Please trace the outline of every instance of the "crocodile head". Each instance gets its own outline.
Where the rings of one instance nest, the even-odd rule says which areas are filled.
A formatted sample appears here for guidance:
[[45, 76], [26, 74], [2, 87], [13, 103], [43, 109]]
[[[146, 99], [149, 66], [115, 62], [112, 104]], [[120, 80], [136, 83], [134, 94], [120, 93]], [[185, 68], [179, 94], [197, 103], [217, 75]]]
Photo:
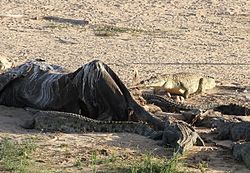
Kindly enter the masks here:
[[204, 89], [211, 89], [215, 87], [216, 85], [214, 77], [208, 76], [207, 76], [203, 78], [203, 85]]

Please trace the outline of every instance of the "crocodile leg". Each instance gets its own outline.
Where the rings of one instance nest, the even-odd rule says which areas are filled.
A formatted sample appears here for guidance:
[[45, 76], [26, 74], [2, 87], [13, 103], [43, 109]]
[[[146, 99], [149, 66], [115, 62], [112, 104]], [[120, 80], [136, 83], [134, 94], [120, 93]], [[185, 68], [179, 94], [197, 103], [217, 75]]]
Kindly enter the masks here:
[[[185, 92], [183, 94], [184, 98], [187, 99], [189, 97], [190, 93], [188, 88], [183, 87], [183, 88]], [[183, 86], [183, 84], [180, 85]]]
[[202, 77], [199, 81], [199, 83], [197, 91], [191, 95], [197, 95], [202, 93], [203, 91], [204, 80]]
[[184, 86], [181, 82], [181, 85], [185, 91], [183, 95], [185, 99], [189, 98], [189, 96], [192, 96], [200, 94], [203, 92], [204, 79], [202, 77], [199, 81], [198, 88], [196, 92], [192, 93], [189, 92], [189, 88], [188, 87], [184, 87]]

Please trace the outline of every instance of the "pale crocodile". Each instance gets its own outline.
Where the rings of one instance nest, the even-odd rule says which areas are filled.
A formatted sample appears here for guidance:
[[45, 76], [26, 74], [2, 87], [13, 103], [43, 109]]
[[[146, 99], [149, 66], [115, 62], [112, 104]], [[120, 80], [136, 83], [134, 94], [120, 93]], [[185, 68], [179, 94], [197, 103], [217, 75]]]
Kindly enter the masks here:
[[200, 75], [201, 74], [190, 73], [186, 73], [182, 72], [184, 73], [169, 74], [156, 76], [150, 78], [146, 80], [141, 81], [141, 82], [133, 87], [131, 88], [152, 88], [154, 89], [154, 93], [161, 93], [162, 91], [167, 93], [182, 95], [186, 98], [187, 98], [191, 95], [193, 95], [201, 93], [205, 91], [206, 90], [214, 88], [216, 85], [215, 80], [213, 77]]

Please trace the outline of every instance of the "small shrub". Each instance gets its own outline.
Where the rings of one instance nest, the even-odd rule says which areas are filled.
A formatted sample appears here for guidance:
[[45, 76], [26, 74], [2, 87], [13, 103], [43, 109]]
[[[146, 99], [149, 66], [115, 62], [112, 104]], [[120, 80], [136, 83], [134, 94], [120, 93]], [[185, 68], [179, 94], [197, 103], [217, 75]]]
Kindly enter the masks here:
[[34, 165], [34, 161], [32, 159], [32, 153], [37, 147], [35, 143], [30, 139], [25, 140], [21, 143], [14, 142], [13, 140], [7, 139], [3, 139], [0, 143], [0, 166], [1, 170], [4, 170], [16, 173], [50, 173], [51, 171], [40, 169], [42, 168], [37, 167]]
[[160, 159], [156, 158], [149, 154], [144, 157], [142, 161], [138, 163], [131, 166], [126, 170], [126, 168], [122, 170], [124, 171], [121, 172], [132, 173], [178, 173], [181, 171], [178, 171], [177, 166], [178, 165], [180, 164], [178, 155], [176, 153], [170, 160], [164, 159]]
[[36, 146], [32, 141], [28, 140], [20, 144], [14, 142], [8, 139], [4, 139], [0, 144], [0, 162], [4, 169], [5, 169], [16, 172], [26, 172], [26, 169], [29, 165], [29, 157], [32, 151], [36, 150]]

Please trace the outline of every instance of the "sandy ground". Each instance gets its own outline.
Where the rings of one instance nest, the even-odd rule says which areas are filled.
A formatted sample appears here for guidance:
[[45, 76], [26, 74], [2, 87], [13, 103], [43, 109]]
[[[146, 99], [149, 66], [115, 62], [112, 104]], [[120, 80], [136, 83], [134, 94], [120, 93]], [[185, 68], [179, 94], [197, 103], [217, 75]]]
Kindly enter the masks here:
[[[36, 1], [16, 0], [1, 0], [0, 5], [0, 15], [25, 15], [21, 18], [0, 17], [0, 41], [0, 55], [11, 58], [17, 65], [29, 60], [40, 58], [52, 63], [64, 66], [69, 70], [73, 70], [94, 59], [99, 59], [110, 65], [125, 83], [130, 87], [134, 67], [139, 71], [140, 78], [144, 79], [154, 74], [182, 72], [194, 72], [214, 76], [220, 88], [206, 97], [197, 97], [192, 100], [199, 101], [227, 101], [229, 97], [235, 102], [240, 102], [249, 105], [250, 73], [250, 1], [244, 0], [232, 0], [224, 1], [212, 0], [154, 1], [126, 0], [122, 1], [94, 0], [79, 1], [75, 0]], [[35, 134], [42, 138], [44, 149], [48, 151], [46, 157], [54, 167], [63, 167], [69, 171], [71, 167], [66, 164], [72, 164], [71, 160], [63, 161], [62, 156], [55, 154], [59, 145], [65, 143], [73, 148], [72, 152], [94, 150], [95, 148], [114, 149], [121, 152], [128, 152], [133, 156], [134, 152], [138, 153], [154, 149], [163, 155], [168, 153], [158, 146], [156, 142], [137, 135], [127, 134], [86, 134], [82, 135], [72, 134], [56, 134], [46, 135], [22, 129], [19, 125], [27, 113], [22, 110], [11, 108], [1, 107], [0, 137], [11, 136], [17, 138], [23, 138], [28, 134]], [[196, 147], [190, 153], [189, 162], [197, 163], [203, 160], [209, 163], [209, 172], [250, 172], [241, 164], [233, 160], [229, 151], [218, 147], [211, 149]], [[46, 15], [51, 15], [65, 18], [86, 20], [90, 23], [83, 26], [67, 24], [44, 20], [38, 17]], [[121, 30], [113, 31], [113, 36], [104, 37], [97, 36], [98, 28], [109, 25]], [[226, 94], [217, 93], [223, 89]]]

